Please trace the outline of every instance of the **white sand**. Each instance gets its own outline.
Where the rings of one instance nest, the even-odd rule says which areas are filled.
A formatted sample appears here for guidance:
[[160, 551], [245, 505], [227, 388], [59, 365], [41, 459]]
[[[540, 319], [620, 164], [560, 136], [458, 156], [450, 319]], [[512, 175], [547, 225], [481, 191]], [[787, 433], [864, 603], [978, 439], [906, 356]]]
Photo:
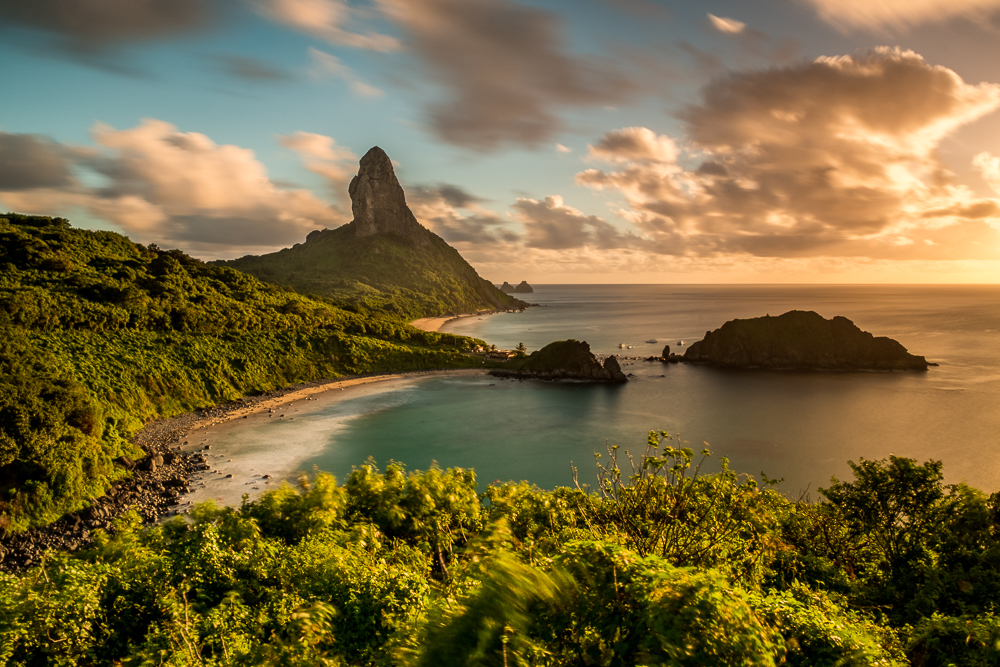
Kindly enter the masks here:
[[488, 315], [499, 314], [506, 311], [486, 310], [482, 310], [472, 313], [463, 313], [455, 316], [433, 317], [423, 318], [410, 322], [411, 325], [424, 331], [435, 332], [439, 331], [447, 323], [465, 318], [474, 317], [483, 317]]
[[[191, 477], [192, 492], [180, 498], [180, 511], [210, 499], [220, 505], [239, 506], [244, 493], [253, 499], [287, 481], [294, 485], [300, 476], [304, 462], [314, 457], [329, 443], [331, 436], [353, 419], [364, 413], [363, 408], [337, 410], [334, 406], [350, 399], [386, 393], [386, 401], [380, 405], [387, 407], [392, 404], [391, 393], [431, 377], [465, 376], [482, 374], [478, 368], [376, 376], [335, 382], [294, 392], [230, 414], [224, 419], [206, 419], [193, 427], [179, 444], [185, 452], [201, 452], [206, 456], [210, 470], [200, 472]], [[238, 443], [234, 441], [234, 432], [240, 432]]]

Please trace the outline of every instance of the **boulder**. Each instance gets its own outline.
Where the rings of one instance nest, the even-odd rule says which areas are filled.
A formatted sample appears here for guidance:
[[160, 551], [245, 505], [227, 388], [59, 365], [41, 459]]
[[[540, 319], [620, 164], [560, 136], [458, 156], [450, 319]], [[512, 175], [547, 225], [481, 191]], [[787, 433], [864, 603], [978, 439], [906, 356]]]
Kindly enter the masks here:
[[663, 348], [662, 357], [665, 360], [669, 359], [671, 354], [670, 347], [669, 343], [668, 345], [667, 345]]
[[133, 470], [136, 464], [133, 460], [126, 456], [121, 456], [114, 459], [114, 463], [129, 470]]
[[153, 454], [144, 459], [138, 466], [139, 469], [144, 471], [153, 472], [163, 465], [163, 457], [158, 454]]

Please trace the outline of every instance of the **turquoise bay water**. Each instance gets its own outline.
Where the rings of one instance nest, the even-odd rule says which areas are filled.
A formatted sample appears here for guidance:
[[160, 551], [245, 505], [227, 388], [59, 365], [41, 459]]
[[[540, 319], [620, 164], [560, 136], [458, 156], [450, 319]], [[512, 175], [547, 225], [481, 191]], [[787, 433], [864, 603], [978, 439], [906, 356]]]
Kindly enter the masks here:
[[[731, 318], [781, 314], [791, 309], [815, 310], [826, 317], [843, 314], [865, 330], [897, 339], [911, 351], [941, 364], [926, 373], [843, 373], [739, 371], [628, 360], [623, 370], [635, 376], [624, 386], [522, 382], [485, 377], [436, 378], [389, 392], [351, 400], [353, 419], [338, 419], [321, 452], [305, 464], [343, 476], [371, 455], [381, 464], [393, 458], [413, 469], [430, 466], [476, 468], [480, 482], [526, 479], [545, 488], [571, 484], [570, 463], [578, 465], [581, 482], [593, 482], [593, 454], [611, 443], [639, 454], [651, 428], [676, 433], [698, 450], [707, 440], [715, 456], [726, 455], [735, 471], [785, 478], [780, 488], [792, 496], [828, 484], [831, 475], [849, 479], [848, 460], [896, 455], [944, 461], [947, 481], [964, 481], [988, 491], [1000, 490], [1000, 286], [538, 286], [530, 300], [541, 305], [519, 314], [464, 319], [448, 324], [446, 331], [476, 336], [509, 349], [524, 341], [530, 350], [565, 337], [587, 340], [595, 352], [646, 356], [659, 353], [667, 342], [678, 352], [677, 340], [694, 341]], [[632, 350], [618, 350], [619, 343], [634, 346]]]

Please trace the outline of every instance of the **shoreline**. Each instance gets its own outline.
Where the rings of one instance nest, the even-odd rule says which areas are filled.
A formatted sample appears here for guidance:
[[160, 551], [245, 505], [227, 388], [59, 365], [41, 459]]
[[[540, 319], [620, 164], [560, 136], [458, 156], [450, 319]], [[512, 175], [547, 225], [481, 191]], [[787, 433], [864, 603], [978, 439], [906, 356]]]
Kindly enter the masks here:
[[[17, 534], [0, 536], [0, 571], [15, 572], [40, 563], [46, 551], [55, 549], [73, 551], [92, 547], [94, 531], [114, 532], [112, 523], [129, 511], [137, 512], [145, 526], [174, 516], [185, 514], [192, 504], [219, 497], [219, 486], [205, 484], [203, 478], [212, 475], [211, 458], [235, 457], [237, 452], [221, 449], [212, 451], [202, 443], [194, 444], [194, 439], [211, 428], [235, 423], [239, 419], [250, 419], [255, 415], [268, 415], [276, 408], [306, 401], [320, 403], [323, 394], [330, 398], [324, 402], [331, 405], [361, 394], [366, 386], [371, 388], [399, 383], [408, 383], [439, 376], [483, 374], [483, 369], [441, 369], [360, 375], [295, 384], [175, 416], [149, 422], [129, 439], [147, 455], [135, 462], [121, 456], [115, 463], [133, 472], [131, 477], [115, 482], [100, 498], [91, 498], [91, 506], [68, 514], [53, 523]], [[230, 485], [237, 491], [237, 502], [248, 489], [244, 480], [249, 471], [245, 470], [238, 479], [235, 471], [227, 478], [217, 474], [212, 481]], [[279, 470], [267, 475], [280, 484]], [[279, 443], [278, 451], [289, 451], [288, 443]], [[261, 488], [255, 497], [271, 489]]]
[[[173, 442], [180, 453], [198, 457], [206, 464], [189, 478], [189, 488], [179, 499], [173, 513], [183, 513], [192, 506], [210, 500], [224, 506], [239, 506], [245, 493], [252, 500], [285, 482], [294, 486], [302, 474], [309, 474], [303, 464], [319, 455], [329, 443], [331, 436], [349, 421], [369, 413], [370, 409], [346, 410], [336, 407], [347, 401], [392, 392], [430, 378], [465, 377], [485, 374], [482, 368], [470, 368], [385, 374], [327, 382], [318, 386], [294, 387], [278, 396], [270, 396], [249, 406], [237, 405], [222, 415], [213, 415], [192, 425], [180, 441]], [[234, 429], [239, 433], [238, 443], [233, 436]]]
[[462, 313], [455, 315], [422, 318], [409, 322], [410, 325], [418, 329], [429, 332], [439, 332], [443, 326], [452, 322], [472, 317], [481, 317], [485, 315], [491, 315], [518, 312], [510, 310], [493, 310], [486, 309], [475, 312]]

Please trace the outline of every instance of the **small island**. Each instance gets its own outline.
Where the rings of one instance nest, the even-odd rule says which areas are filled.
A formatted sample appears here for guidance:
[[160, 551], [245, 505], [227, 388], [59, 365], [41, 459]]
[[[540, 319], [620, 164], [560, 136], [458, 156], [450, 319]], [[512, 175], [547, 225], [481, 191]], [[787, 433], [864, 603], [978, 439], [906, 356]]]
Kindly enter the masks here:
[[927, 370], [929, 364], [924, 357], [911, 354], [898, 341], [885, 337], [877, 337], [860, 329], [848, 318], [837, 316], [829, 320], [812, 311], [789, 311], [783, 315], [731, 320], [715, 331], [707, 332], [703, 340], [692, 344], [684, 354], [685, 361], [740, 368], [806, 369], [813, 370], [876, 370], [880, 371]]
[[517, 286], [513, 288], [513, 293], [534, 293], [533, 288], [525, 281], [521, 281]]
[[511, 285], [508, 281], [504, 281], [502, 285], [498, 288], [503, 292], [507, 294], [520, 293], [534, 293], [534, 289], [525, 281], [521, 281], [516, 287]]
[[509, 377], [551, 380], [562, 380], [566, 379], [605, 383], [623, 383], [628, 381], [615, 356], [608, 357], [602, 366], [591, 351], [588, 342], [570, 339], [553, 342], [525, 357], [513, 359], [507, 362], [504, 367], [491, 370], [491, 374], [498, 377]]

